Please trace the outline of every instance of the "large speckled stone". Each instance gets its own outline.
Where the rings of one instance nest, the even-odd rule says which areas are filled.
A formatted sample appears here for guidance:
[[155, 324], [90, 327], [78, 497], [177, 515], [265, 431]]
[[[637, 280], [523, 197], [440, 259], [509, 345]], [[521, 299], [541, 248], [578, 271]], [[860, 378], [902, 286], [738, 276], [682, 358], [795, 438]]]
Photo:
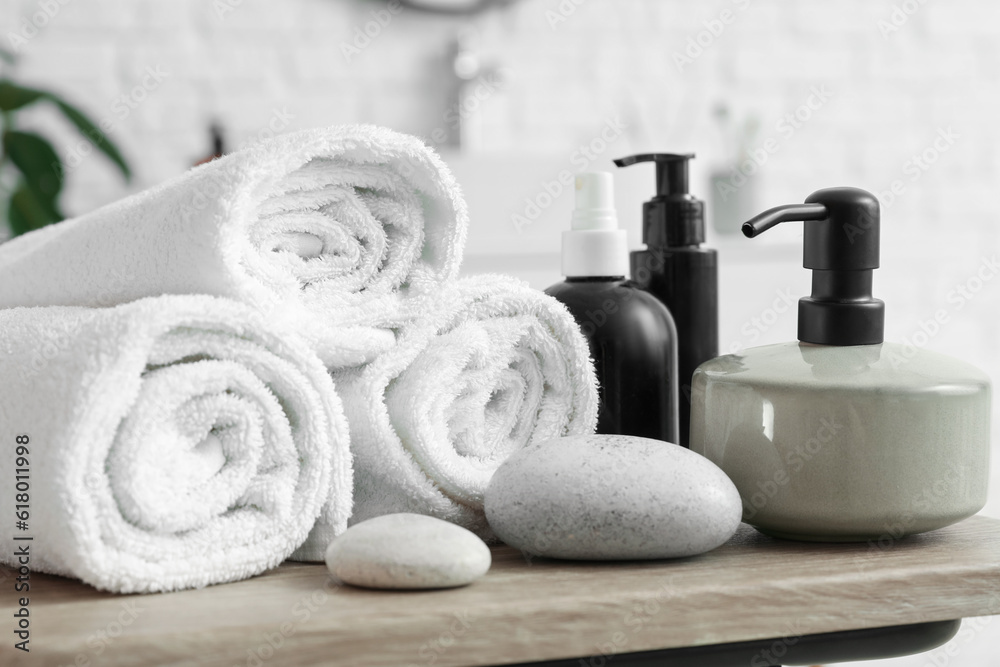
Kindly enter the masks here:
[[630, 436], [592, 435], [559, 438], [538, 443], [514, 453], [496, 472], [485, 494], [485, 514], [490, 525], [503, 542], [532, 554], [556, 558], [604, 560], [672, 558], [699, 554], [720, 546], [732, 536], [740, 524], [742, 509], [740, 497], [732, 481], [713, 462], [687, 449], [658, 440]]
[[485, 574], [491, 566], [491, 553], [486, 544], [477, 536], [464, 528], [436, 518], [415, 514], [401, 513], [376, 517], [354, 525], [330, 543], [325, 558], [327, 566], [334, 577], [342, 582], [362, 587], [388, 589], [413, 589], [446, 588], [466, 585]]

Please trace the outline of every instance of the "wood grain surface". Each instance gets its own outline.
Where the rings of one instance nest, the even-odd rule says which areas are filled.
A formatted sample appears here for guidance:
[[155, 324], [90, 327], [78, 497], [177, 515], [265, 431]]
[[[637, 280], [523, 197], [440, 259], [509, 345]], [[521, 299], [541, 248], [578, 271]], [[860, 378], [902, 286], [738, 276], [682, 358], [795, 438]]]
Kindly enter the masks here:
[[744, 525], [728, 544], [704, 556], [672, 561], [591, 563], [530, 559], [508, 547], [493, 548], [494, 566], [484, 578], [467, 588], [424, 592], [380, 592], [335, 585], [322, 565], [289, 563], [251, 580], [178, 593], [122, 596], [103, 593], [70, 579], [36, 574], [31, 575], [31, 653], [13, 650], [13, 574], [1, 567], [0, 628], [0, 665], [214, 665], [260, 667], [264, 665], [431, 666], [499, 664], [772, 638], [939, 620], [1000, 613], [1000, 521], [977, 516], [957, 525], [925, 535], [868, 544], [809, 544], [770, 539]]

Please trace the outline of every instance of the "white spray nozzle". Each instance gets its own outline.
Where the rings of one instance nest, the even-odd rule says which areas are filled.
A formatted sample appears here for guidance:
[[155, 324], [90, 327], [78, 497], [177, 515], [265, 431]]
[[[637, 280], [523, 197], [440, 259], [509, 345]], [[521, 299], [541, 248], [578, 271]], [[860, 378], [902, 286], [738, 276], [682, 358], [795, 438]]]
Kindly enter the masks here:
[[575, 206], [571, 226], [573, 230], [600, 230], [617, 229], [617, 220], [614, 204], [612, 175], [607, 172], [588, 172], [579, 174], [575, 177]]
[[628, 272], [628, 257], [626, 232], [619, 229], [614, 203], [612, 174], [606, 172], [589, 172], [576, 175], [575, 182], [575, 203], [570, 230], [563, 233], [562, 256], [563, 275], [570, 277], [625, 277]]

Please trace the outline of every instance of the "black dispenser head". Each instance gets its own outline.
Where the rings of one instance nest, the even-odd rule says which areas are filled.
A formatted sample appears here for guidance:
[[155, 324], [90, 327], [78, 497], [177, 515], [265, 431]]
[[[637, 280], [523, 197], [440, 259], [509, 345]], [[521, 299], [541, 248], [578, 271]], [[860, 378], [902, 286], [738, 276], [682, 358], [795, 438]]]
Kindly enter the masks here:
[[704, 242], [704, 203], [688, 193], [688, 161], [696, 156], [692, 154], [649, 153], [629, 156], [613, 160], [617, 167], [625, 167], [641, 162], [656, 162], [657, 195], [644, 204], [643, 242], [649, 247], [656, 248], [686, 246], [695, 246]]
[[884, 342], [884, 303], [872, 296], [873, 269], [879, 268], [880, 219], [878, 199], [869, 192], [854, 188], [830, 188], [816, 191], [806, 199], [806, 203], [775, 207], [762, 213], [742, 225], [744, 236], [752, 238], [781, 222], [806, 221], [804, 232], [803, 266], [813, 270], [811, 296], [800, 299], [798, 314], [798, 339], [803, 342], [839, 346], [876, 344]]

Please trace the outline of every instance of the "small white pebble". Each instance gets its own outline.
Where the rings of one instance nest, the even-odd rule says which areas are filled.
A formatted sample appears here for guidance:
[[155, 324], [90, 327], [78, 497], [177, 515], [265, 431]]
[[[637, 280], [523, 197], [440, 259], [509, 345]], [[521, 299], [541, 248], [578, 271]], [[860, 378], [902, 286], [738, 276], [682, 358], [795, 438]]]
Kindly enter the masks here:
[[485, 574], [491, 566], [491, 554], [487, 545], [476, 535], [464, 528], [436, 518], [415, 514], [401, 513], [376, 517], [354, 525], [330, 543], [326, 552], [326, 564], [334, 578], [345, 583], [368, 588], [389, 589], [416, 589], [449, 588], [467, 585]]

